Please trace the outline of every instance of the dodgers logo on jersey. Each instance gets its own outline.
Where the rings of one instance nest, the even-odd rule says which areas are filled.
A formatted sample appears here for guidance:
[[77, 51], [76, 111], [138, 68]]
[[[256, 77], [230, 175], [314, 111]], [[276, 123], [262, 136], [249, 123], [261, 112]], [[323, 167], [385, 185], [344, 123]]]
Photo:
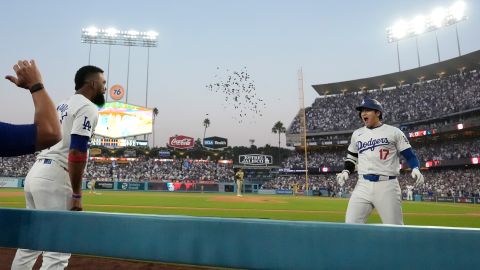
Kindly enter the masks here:
[[384, 145], [389, 145], [389, 141], [388, 138], [383, 138], [375, 139], [371, 138], [370, 140], [366, 142], [358, 141], [357, 144], [358, 152], [361, 153], [367, 150], [369, 150], [373, 151], [376, 147]]

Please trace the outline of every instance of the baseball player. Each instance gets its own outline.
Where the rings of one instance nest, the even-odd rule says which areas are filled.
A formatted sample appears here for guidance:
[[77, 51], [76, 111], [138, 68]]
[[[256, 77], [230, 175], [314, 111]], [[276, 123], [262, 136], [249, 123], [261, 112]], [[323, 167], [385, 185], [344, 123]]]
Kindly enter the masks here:
[[236, 182], [237, 188], [237, 195], [238, 197], [242, 197], [242, 190], [244, 178], [244, 173], [242, 169], [243, 168], [239, 168], [235, 175]]
[[406, 186], [407, 190], [407, 200], [409, 201], [413, 201], [413, 192], [414, 186], [412, 185], [408, 185]]
[[353, 132], [345, 161], [345, 169], [337, 175], [337, 182], [341, 187], [357, 167], [359, 178], [348, 204], [346, 215], [346, 223], [365, 223], [372, 210], [376, 208], [384, 224], [390, 224], [403, 225], [403, 216], [401, 206], [401, 191], [397, 177], [399, 175], [400, 165], [399, 155], [401, 154], [407, 161], [412, 171], [411, 175], [416, 181], [415, 185], [420, 185], [424, 183], [424, 178], [419, 169], [419, 162], [412, 149], [408, 140], [401, 130], [395, 127], [382, 123], [383, 106], [377, 100], [365, 98], [360, 106], [356, 107], [365, 126]]
[[[32, 209], [64, 210], [82, 211], [82, 199], [81, 186], [83, 174], [87, 161], [88, 143], [98, 120], [98, 106], [102, 106], [106, 102], [104, 97], [106, 81], [100, 68], [92, 66], [84, 66], [78, 70], [75, 76], [75, 87], [76, 93], [68, 99], [57, 106], [57, 112], [61, 127], [63, 138], [60, 142], [50, 148], [43, 151], [38, 155], [36, 161], [28, 173], [25, 180], [25, 195], [27, 208]], [[12, 264], [12, 269], [31, 269], [41, 251], [18, 249]], [[70, 254], [44, 251], [42, 269], [64, 269], [68, 264]]]
[[5, 142], [0, 148], [0, 157], [17, 156], [34, 153], [35, 151], [39, 151], [58, 143], [61, 139], [61, 132], [54, 104], [46, 91], [42, 81], [42, 77], [38, 69], [34, 60], [28, 61], [22, 60], [13, 66], [16, 76], [9, 75], [4, 77], [19, 87], [29, 90], [32, 96], [35, 111], [33, 124], [23, 125], [16, 125], [0, 122], [0, 141]]

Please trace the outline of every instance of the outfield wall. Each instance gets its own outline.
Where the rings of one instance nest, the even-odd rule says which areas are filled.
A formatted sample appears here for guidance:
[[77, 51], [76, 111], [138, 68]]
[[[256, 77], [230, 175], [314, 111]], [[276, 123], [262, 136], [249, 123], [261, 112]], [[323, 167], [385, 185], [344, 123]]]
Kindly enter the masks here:
[[374, 225], [359, 225], [334, 223], [279, 221], [271, 220], [148, 215], [117, 214], [86, 212], [52, 211], [17, 209], [0, 209], [0, 246], [4, 247], [67, 252], [78, 254], [185, 264], [250, 269], [421, 269], [477, 269], [480, 264], [480, 257], [477, 253], [480, 240], [480, 229]]
[[[237, 187], [232, 183], [216, 183], [212, 184], [206, 183], [185, 183], [149, 182], [110, 181], [96, 181], [95, 188], [99, 190], [111, 190], [134, 191], [154, 191], [177, 192], [210, 192], [231, 193], [236, 192]], [[438, 202], [476, 204], [480, 204], [480, 197], [448, 197], [430, 196], [414, 195], [414, 201]], [[260, 190], [258, 184], [245, 183], [243, 190], [246, 193], [253, 193], [273, 195], [293, 195], [293, 190], [283, 190], [279, 189], [275, 190]], [[0, 188], [4, 187], [13, 188], [22, 188], [24, 184], [24, 178], [20, 177], [0, 177]], [[87, 180], [82, 180], [82, 189], [86, 190], [91, 188], [89, 186], [91, 181]], [[325, 194], [314, 191], [307, 195], [320, 196], [318, 195], [324, 196]], [[349, 198], [350, 194], [343, 194], [342, 198]], [[294, 195], [303, 195], [304, 193], [300, 192]]]

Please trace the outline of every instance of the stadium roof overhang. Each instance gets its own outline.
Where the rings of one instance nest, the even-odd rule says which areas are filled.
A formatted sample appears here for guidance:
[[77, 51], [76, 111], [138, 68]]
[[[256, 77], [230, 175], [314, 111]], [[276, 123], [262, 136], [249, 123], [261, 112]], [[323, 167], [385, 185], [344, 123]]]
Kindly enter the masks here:
[[326, 95], [337, 94], [362, 90], [369, 90], [387, 88], [405, 84], [411, 84], [420, 81], [426, 81], [457, 73], [461, 70], [472, 70], [480, 68], [480, 50], [462, 56], [437, 63], [428, 65], [413, 69], [378, 76], [354, 80], [332, 83], [313, 85], [312, 86], [319, 95]]

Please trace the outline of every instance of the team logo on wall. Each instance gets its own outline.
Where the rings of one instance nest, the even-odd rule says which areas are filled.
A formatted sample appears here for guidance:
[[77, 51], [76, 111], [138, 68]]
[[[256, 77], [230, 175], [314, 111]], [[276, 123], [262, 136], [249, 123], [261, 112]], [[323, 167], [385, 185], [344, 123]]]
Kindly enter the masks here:
[[194, 146], [194, 138], [186, 136], [180, 135], [178, 136], [170, 137], [169, 140], [168, 145], [171, 147], [181, 149], [186, 149], [193, 148]]
[[249, 165], [268, 165], [273, 163], [273, 159], [271, 155], [251, 154], [247, 155], [239, 155], [239, 162], [240, 164]]
[[205, 138], [203, 143], [204, 147], [215, 149], [217, 149], [227, 147], [228, 143], [227, 139], [225, 138], [214, 136], [215, 137], [211, 137]]
[[111, 87], [109, 91], [109, 94], [112, 99], [116, 101], [121, 100], [125, 94], [126, 91], [125, 90], [121, 85], [116, 84]]

